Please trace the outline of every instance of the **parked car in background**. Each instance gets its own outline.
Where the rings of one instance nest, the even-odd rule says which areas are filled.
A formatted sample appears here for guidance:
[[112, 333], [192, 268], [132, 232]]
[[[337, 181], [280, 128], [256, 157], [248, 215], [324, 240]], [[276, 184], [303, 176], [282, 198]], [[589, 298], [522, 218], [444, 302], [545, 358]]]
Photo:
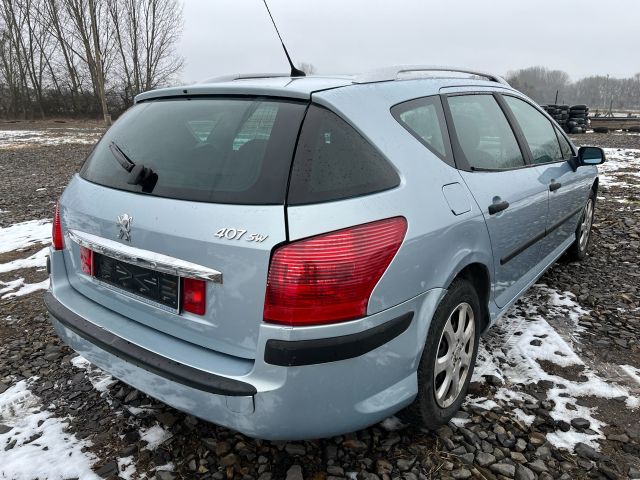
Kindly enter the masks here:
[[497, 76], [462, 70], [473, 78], [459, 78], [441, 69], [414, 67], [387, 69], [359, 76], [234, 78], [203, 84], [147, 92], [109, 129], [62, 194], [55, 215], [49, 265], [52, 286], [44, 298], [55, 329], [68, 345], [100, 368], [149, 395], [193, 415], [265, 440], [327, 437], [366, 427], [410, 405], [430, 429], [445, 424], [462, 405], [473, 371], [480, 337], [565, 251], [577, 260], [586, 256], [598, 187], [597, 164], [604, 162], [603, 150], [591, 146], [577, 149], [544, 111]]

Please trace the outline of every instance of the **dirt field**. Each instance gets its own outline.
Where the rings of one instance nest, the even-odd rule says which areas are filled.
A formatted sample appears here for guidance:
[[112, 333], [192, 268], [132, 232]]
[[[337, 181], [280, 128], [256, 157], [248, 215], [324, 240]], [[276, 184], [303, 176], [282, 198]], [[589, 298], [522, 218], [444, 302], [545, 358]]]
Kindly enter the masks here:
[[587, 134], [574, 137], [575, 143], [598, 145], [607, 148], [608, 161], [602, 168], [591, 255], [583, 263], [558, 262], [483, 338], [470, 396], [464, 408], [450, 425], [432, 433], [410, 425], [404, 412], [368, 429], [331, 439], [295, 443], [258, 441], [184, 414], [155, 401], [98, 370], [60, 343], [48, 321], [41, 297], [49, 282], [43, 265], [51, 229], [51, 207], [103, 131], [97, 123], [0, 123], [0, 479], [123, 478], [302, 479], [330, 479], [515, 478], [519, 479], [640, 478], [640, 134]]

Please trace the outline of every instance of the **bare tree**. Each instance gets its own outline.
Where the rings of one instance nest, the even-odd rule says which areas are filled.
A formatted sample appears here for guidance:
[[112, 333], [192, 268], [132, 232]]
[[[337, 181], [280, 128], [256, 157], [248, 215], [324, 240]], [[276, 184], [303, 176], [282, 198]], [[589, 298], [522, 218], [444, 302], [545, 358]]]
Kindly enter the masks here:
[[306, 62], [302, 62], [298, 64], [298, 68], [304, 72], [305, 74], [310, 75], [314, 74], [317, 72], [315, 66], [311, 63]]
[[586, 104], [595, 109], [608, 109], [610, 105], [618, 109], [640, 109], [640, 74], [636, 74], [634, 77], [621, 79], [601, 75], [588, 77], [572, 82], [566, 72], [539, 67], [532, 67], [526, 69], [509, 72], [507, 78], [511, 85], [520, 90], [541, 104], [555, 102], [555, 96], [558, 91], [558, 102], [565, 104]]
[[119, 52], [121, 81], [124, 85], [125, 103], [131, 104], [134, 96], [143, 91], [155, 88], [171, 80], [183, 66], [183, 59], [175, 53], [175, 48], [182, 29], [182, 9], [176, 0], [109, 0], [109, 9], [114, 27]]
[[31, 117], [35, 111], [42, 117], [52, 112], [63, 114], [92, 114], [99, 111], [106, 123], [110, 123], [112, 111], [119, 112], [131, 104], [136, 94], [173, 82], [184, 64], [176, 49], [182, 29], [182, 9], [180, 0], [0, 0], [0, 115]]
[[74, 54], [80, 57], [87, 67], [91, 78], [94, 94], [100, 105], [104, 120], [107, 125], [111, 123], [106, 94], [105, 59], [112, 46], [107, 15], [105, 13], [105, 4], [95, 0], [63, 0], [73, 27], [72, 33], [79, 41], [83, 51], [73, 49]]

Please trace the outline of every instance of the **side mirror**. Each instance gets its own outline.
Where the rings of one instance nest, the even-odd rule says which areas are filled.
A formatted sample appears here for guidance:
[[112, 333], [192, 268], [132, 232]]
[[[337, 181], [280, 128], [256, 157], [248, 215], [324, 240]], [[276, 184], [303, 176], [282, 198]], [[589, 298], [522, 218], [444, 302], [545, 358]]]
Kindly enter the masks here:
[[587, 146], [579, 147], [578, 154], [578, 160], [579, 166], [588, 165], [598, 165], [604, 163], [606, 159], [605, 154], [602, 148], [596, 147]]

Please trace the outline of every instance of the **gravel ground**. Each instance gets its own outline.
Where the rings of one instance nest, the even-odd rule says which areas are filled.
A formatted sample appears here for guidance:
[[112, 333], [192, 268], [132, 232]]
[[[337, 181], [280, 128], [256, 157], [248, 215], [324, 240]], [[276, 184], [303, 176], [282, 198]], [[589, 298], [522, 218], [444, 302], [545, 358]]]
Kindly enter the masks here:
[[0, 238], [16, 238], [16, 228], [29, 233], [16, 249], [0, 248], [0, 478], [119, 478], [312, 479], [514, 478], [519, 479], [640, 478], [640, 302], [638, 256], [640, 241], [640, 135], [592, 134], [577, 136], [574, 141], [607, 147], [611, 163], [604, 165], [590, 255], [583, 263], [558, 262], [483, 339], [469, 399], [454, 421], [434, 433], [409, 424], [403, 412], [371, 428], [331, 439], [295, 443], [258, 441], [186, 415], [156, 401], [99, 371], [59, 342], [47, 320], [41, 296], [47, 281], [42, 254], [52, 206], [71, 175], [76, 172], [101, 130], [92, 125], [50, 124], [0, 124]]

